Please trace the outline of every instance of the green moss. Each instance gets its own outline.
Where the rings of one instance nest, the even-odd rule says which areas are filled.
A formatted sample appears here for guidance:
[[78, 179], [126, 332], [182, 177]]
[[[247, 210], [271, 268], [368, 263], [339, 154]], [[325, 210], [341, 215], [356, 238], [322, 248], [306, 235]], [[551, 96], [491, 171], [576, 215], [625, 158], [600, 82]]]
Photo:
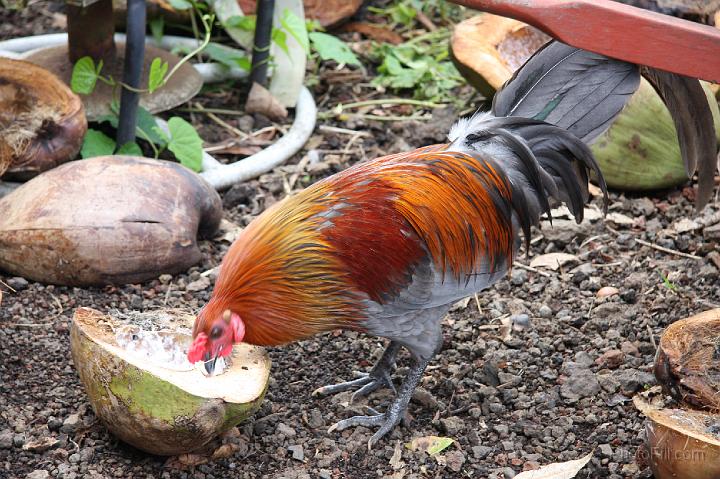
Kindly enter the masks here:
[[204, 400], [198, 397], [192, 396], [170, 383], [159, 379], [151, 374], [140, 370], [133, 366], [128, 366], [123, 374], [115, 376], [109, 384], [110, 391], [134, 414], [142, 414], [146, 416], [161, 420], [172, 425], [177, 417], [193, 417], [201, 406]]

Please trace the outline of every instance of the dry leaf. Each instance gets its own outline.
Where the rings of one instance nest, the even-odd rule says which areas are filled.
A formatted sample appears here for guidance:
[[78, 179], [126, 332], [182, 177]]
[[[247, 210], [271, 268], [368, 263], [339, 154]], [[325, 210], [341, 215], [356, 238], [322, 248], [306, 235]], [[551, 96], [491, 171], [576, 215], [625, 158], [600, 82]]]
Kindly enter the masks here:
[[573, 479], [581, 469], [589, 462], [593, 455], [594, 451], [579, 459], [561, 463], [555, 463], [541, 467], [540, 469], [523, 472], [514, 477], [516, 479]]
[[384, 42], [394, 44], [398, 44], [403, 42], [403, 38], [397, 33], [381, 26], [364, 22], [351, 22], [341, 27], [340, 30], [347, 32], [357, 32], [377, 42]]
[[259, 113], [264, 115], [272, 120], [280, 120], [286, 118], [288, 114], [286, 108], [264, 87], [257, 83], [253, 83], [246, 102], [245, 109], [246, 113]]
[[402, 444], [399, 442], [397, 442], [394, 449], [394, 452], [389, 462], [390, 466], [395, 470], [401, 469], [405, 464], [401, 459], [402, 457]]
[[405, 446], [412, 451], [418, 451], [425, 452], [432, 456], [441, 452], [451, 445], [455, 442], [452, 438], [433, 436], [426, 436], [422, 437], [416, 438], [409, 443], [406, 443]]
[[225, 459], [230, 457], [234, 455], [240, 448], [237, 444], [227, 443], [222, 445], [213, 452], [212, 457], [213, 461], [221, 459]]
[[680, 220], [675, 222], [671, 226], [672, 230], [678, 233], [684, 233], [701, 229], [704, 226], [692, 219], [684, 218]]
[[208, 456], [204, 455], [187, 453], [189, 454], [182, 454], [168, 458], [164, 465], [165, 468], [181, 470], [189, 469], [209, 462]]
[[531, 261], [530, 266], [534, 268], [543, 268], [550, 269], [554, 271], [566, 264], [579, 261], [578, 257], [574, 255], [565, 253], [548, 253], [536, 257]]
[[233, 243], [242, 232], [243, 228], [236, 224], [227, 220], [222, 219], [220, 223], [218, 231], [221, 235], [219, 239], [221, 241], [225, 241], [229, 243]]
[[509, 316], [501, 317], [501, 325], [498, 332], [500, 337], [503, 342], [507, 341], [511, 338], [512, 332], [512, 321]]
[[25, 443], [22, 447], [23, 451], [29, 451], [35, 453], [40, 453], [52, 448], [59, 444], [59, 439], [52, 437], [44, 437], [34, 441], [30, 441]]
[[591, 183], [589, 185], [588, 183], [588, 188], [589, 194], [593, 196], [598, 197], [603, 195], [602, 189], [595, 185]]
[[460, 300], [456, 302], [456, 303], [452, 305], [449, 311], [452, 312], [466, 309], [470, 301], [471, 297], [467, 297], [465, 298]]

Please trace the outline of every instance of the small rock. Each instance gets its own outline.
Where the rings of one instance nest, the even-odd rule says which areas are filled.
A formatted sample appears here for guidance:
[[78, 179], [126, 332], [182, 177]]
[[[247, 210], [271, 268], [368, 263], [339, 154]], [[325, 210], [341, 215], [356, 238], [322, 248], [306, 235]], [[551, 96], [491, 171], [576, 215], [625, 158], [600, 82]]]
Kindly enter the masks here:
[[195, 292], [202, 291], [210, 287], [211, 283], [210, 279], [206, 277], [201, 277], [196, 280], [191, 282], [184, 288], [188, 291]]
[[25, 434], [23, 433], [18, 433], [13, 436], [13, 445], [18, 448], [23, 446], [24, 445], [26, 441]]
[[324, 419], [320, 410], [316, 409], [312, 409], [307, 420], [308, 426], [315, 429], [324, 427], [325, 423]]
[[445, 454], [447, 467], [454, 472], [460, 472], [461, 469], [466, 460], [465, 455], [459, 450], [449, 451], [446, 455]]
[[621, 391], [624, 395], [629, 396], [640, 390], [647, 385], [653, 385], [656, 383], [654, 375], [649, 373], [640, 371], [633, 369], [626, 369], [618, 372], [615, 376], [620, 386]]
[[612, 457], [613, 453], [612, 447], [608, 444], [601, 444], [599, 447], [601, 454], [605, 456], [606, 457]]
[[529, 315], [525, 314], [518, 314], [510, 316], [510, 322], [511, 320], [513, 330], [518, 331], [522, 331], [528, 328], [530, 324], [530, 319]]
[[70, 455], [68, 459], [70, 463], [79, 463], [81, 458], [79, 453], [72, 453], [74, 454]]
[[593, 358], [587, 352], [583, 351], [580, 351], [575, 354], [575, 362], [582, 366], [587, 367], [591, 367], [594, 363]]
[[66, 434], [72, 434], [76, 432], [81, 423], [79, 414], [71, 414], [64, 420], [62, 425], [60, 431]]
[[493, 450], [491, 447], [479, 445], [477, 446], [473, 446], [472, 449], [473, 455], [475, 459], [483, 459], [489, 455], [492, 451]]
[[0, 433], [0, 449], [9, 449], [13, 447], [13, 434], [11, 430], [5, 430]]
[[163, 284], [167, 284], [171, 282], [173, 278], [173, 276], [169, 274], [163, 274], [158, 277], [159, 281]]
[[509, 427], [505, 424], [499, 424], [494, 426], [493, 425], [493, 430], [498, 433], [499, 437], [506, 437], [509, 433]]
[[628, 341], [624, 341], [621, 345], [620, 350], [621, 348], [621, 351], [628, 355], [635, 356], [636, 356], [640, 353], [638, 349], [632, 342]]
[[515, 477], [517, 475], [515, 471], [510, 467], [505, 467], [502, 469], [503, 473], [503, 474], [506, 479], [511, 479]]
[[562, 396], [569, 400], [574, 401], [580, 398], [589, 397], [593, 396], [599, 393], [601, 389], [599, 382], [594, 373], [588, 369], [575, 369], [573, 372], [562, 385], [560, 391]]
[[288, 447], [288, 450], [292, 452], [292, 458], [299, 461], [303, 461], [304, 459], [304, 453], [302, 445], [293, 445]]
[[431, 393], [421, 387], [417, 387], [414, 391], [412, 396], [412, 400], [417, 403], [428, 409], [432, 410], [437, 409], [438, 405], [437, 401]]
[[625, 359], [625, 354], [622, 350], [613, 349], [607, 351], [600, 356], [596, 361], [597, 364], [603, 367], [610, 369], [615, 369], [623, 364]]
[[546, 305], [542, 305], [538, 311], [538, 315], [543, 318], [548, 318], [552, 317], [553, 312], [551, 308], [550, 307]]
[[50, 473], [46, 470], [35, 470], [25, 475], [26, 479], [46, 479], [50, 478]]
[[282, 434], [287, 437], [292, 437], [296, 435], [296, 431], [292, 428], [283, 423], [278, 423], [276, 427], [276, 433], [281, 434]]
[[13, 277], [6, 280], [6, 284], [13, 289], [18, 292], [25, 290], [29, 287], [29, 282], [25, 278], [19, 277]]
[[599, 298], [605, 298], [613, 296], [619, 294], [619, 289], [614, 287], [608, 286], [600, 288], [595, 295]]
[[332, 471], [331, 471], [327, 469], [320, 469], [318, 472], [319, 477], [322, 479], [333, 479], [332, 475]]
[[526, 271], [518, 268], [519, 269], [513, 269], [511, 273], [511, 283], [515, 286], [521, 286], [527, 282], [528, 276]]
[[458, 435], [465, 427], [464, 421], [460, 418], [456, 416], [452, 416], [450, 417], [441, 419], [440, 422], [441, 430], [446, 434], [453, 437]]

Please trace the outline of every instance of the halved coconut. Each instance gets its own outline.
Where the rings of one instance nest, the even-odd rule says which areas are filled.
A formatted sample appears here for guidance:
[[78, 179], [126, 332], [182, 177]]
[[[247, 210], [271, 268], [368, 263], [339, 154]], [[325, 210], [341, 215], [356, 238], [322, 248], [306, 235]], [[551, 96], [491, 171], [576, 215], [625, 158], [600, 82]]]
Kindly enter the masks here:
[[656, 377], [665, 390], [677, 400], [695, 407], [720, 411], [720, 309], [714, 309], [677, 321], [669, 326], [662, 335], [656, 355], [654, 371]]
[[720, 416], [711, 413], [673, 408], [663, 408], [644, 400], [639, 396], [635, 396], [634, 401], [637, 408], [647, 417], [645, 457], [656, 479], [712, 479], [720, 477]]
[[203, 178], [178, 163], [144, 158], [118, 155], [69, 162], [34, 178], [0, 199], [0, 268], [12, 274], [45, 283], [79, 286], [95, 286], [141, 282], [166, 273], [177, 273], [188, 269], [203, 258], [197, 243], [198, 235], [208, 237], [216, 232], [222, 217], [222, 205], [219, 195]]
[[[609, 187], [625, 190], [647, 190], [671, 187], [684, 183], [688, 180], [682, 161], [675, 127], [669, 112], [658, 95], [649, 83], [643, 79], [638, 90], [613, 124], [591, 147]], [[456, 26], [451, 42], [451, 55], [459, 71], [478, 90], [487, 97], [491, 97], [536, 50], [550, 40], [548, 36], [531, 26], [519, 21], [488, 14], [483, 14], [464, 21]], [[708, 84], [703, 83], [715, 120], [716, 130], [720, 136], [720, 112]]]
[[[260, 406], [269, 381], [270, 361], [264, 349], [244, 344], [236, 345], [231, 356], [231, 364], [223, 374], [206, 377], [197, 368], [177, 363], [158, 362], [144, 352], [121, 347], [118, 342], [119, 333], [128, 322], [89, 308], [80, 308], [75, 311], [71, 328], [71, 350], [74, 363], [95, 413], [115, 436], [140, 449], [154, 454], [165, 455], [181, 454], [201, 449], [216, 437], [232, 428], [250, 416]], [[163, 330], [170, 333], [180, 349], [189, 345], [193, 317], [159, 311], [135, 316], [131, 324], [146, 330]]]
[[75, 157], [80, 150], [87, 127], [87, 123], [82, 102], [63, 82], [50, 72], [29, 62], [0, 57], [0, 141], [0, 174], [4, 179], [25, 180], [41, 172], [52, 168]]

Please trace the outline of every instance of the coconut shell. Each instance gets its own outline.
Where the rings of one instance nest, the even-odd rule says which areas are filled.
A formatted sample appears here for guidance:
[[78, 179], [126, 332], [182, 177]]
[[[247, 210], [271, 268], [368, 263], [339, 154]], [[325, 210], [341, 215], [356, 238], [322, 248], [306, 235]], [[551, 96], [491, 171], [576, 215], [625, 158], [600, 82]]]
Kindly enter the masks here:
[[[667, 188], [681, 184], [688, 180], [682, 160], [675, 127], [670, 114], [659, 96], [648, 82], [643, 79], [638, 90], [612, 125], [591, 147], [609, 187], [621, 190], [647, 190]], [[491, 97], [538, 48], [551, 38], [533, 27], [516, 20], [488, 14], [483, 14], [464, 21], [456, 26], [451, 42], [451, 56], [461, 74], [477, 89], [487, 97]], [[703, 83], [714, 116], [716, 130], [720, 136], [720, 112], [708, 83]]]
[[643, 400], [638, 395], [634, 400], [636, 406], [647, 417], [646, 426], [646, 442], [643, 454], [653, 473], [655, 479], [708, 479], [720, 477], [720, 420], [720, 416], [710, 413], [672, 408], [662, 408]]
[[106, 156], [68, 163], [34, 178], [0, 200], [0, 268], [12, 274], [45, 283], [79, 286], [132, 283], [142, 282], [164, 273], [178, 273], [186, 270], [202, 258], [197, 243], [197, 234], [208, 236], [217, 231], [222, 215], [221, 201], [216, 191], [198, 175], [177, 163], [129, 156]]
[[[236, 426], [260, 407], [269, 380], [270, 360], [262, 348], [244, 344], [235, 345], [232, 355], [232, 365], [222, 374], [206, 378], [198, 369], [180, 370], [169, 369], [120, 348], [115, 339], [114, 329], [119, 324], [116, 319], [89, 308], [80, 308], [75, 311], [70, 333], [71, 351], [74, 364], [95, 413], [112, 433], [122, 440], [142, 450], [159, 455], [174, 455], [200, 450], [219, 435]], [[192, 328], [192, 316], [179, 326]]]
[[87, 127], [87, 123], [82, 102], [59, 78], [43, 68], [28, 62], [0, 57], [0, 149], [0, 175], [6, 180], [24, 180], [74, 158], [80, 150]]
[[665, 391], [679, 401], [694, 407], [720, 411], [720, 348], [720, 309], [713, 309], [676, 322], [669, 326], [662, 335], [656, 355], [654, 369], [655, 376]]
[[[304, 0], [303, 3], [306, 18], [316, 20], [325, 28], [331, 27], [343, 22], [355, 14], [362, 4], [363, 0]], [[238, 4], [244, 14], [250, 15], [254, 15], [256, 10], [256, 0], [238, 0]]]

